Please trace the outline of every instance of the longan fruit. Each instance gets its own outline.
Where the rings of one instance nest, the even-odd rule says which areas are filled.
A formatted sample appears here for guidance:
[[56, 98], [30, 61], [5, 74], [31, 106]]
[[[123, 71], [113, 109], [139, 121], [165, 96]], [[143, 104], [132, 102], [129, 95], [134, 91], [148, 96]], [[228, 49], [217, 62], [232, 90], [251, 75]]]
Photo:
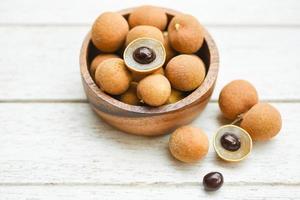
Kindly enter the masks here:
[[131, 80], [130, 72], [127, 69], [123, 60], [119, 58], [111, 58], [104, 61], [100, 64], [96, 70], [95, 77], [96, 82], [99, 87], [104, 91], [112, 95], [119, 95], [125, 92], [129, 88]]
[[185, 97], [184, 93], [180, 91], [176, 90], [172, 88], [171, 90], [171, 94], [169, 98], [167, 103], [170, 104], [175, 103], [179, 101]]
[[153, 26], [161, 30], [165, 30], [168, 21], [166, 13], [164, 9], [155, 6], [151, 6], [147, 5], [145, 6], [141, 6], [133, 10], [133, 11], [130, 15], [128, 20], [130, 27], [131, 28], [135, 27], [139, 25], [146, 25]]
[[164, 41], [164, 37], [162, 32], [157, 28], [152, 26], [145, 25], [141, 25], [135, 27], [128, 32], [126, 39], [126, 46], [134, 40], [140, 38], [144, 37], [151, 38], [155, 39], [161, 42], [162, 44]]
[[209, 143], [207, 135], [200, 129], [195, 127], [189, 126], [184, 126], [175, 130], [172, 134], [169, 140], [169, 149], [172, 155], [177, 159], [183, 162], [189, 163], [198, 161], [199, 160], [203, 158], [208, 152], [209, 147]]
[[268, 140], [272, 138], [278, 134], [281, 129], [282, 125], [281, 115], [277, 109], [271, 105], [267, 103], [259, 103], [255, 105], [247, 112], [246, 112], [242, 118], [242, 122], [241, 122], [240, 126], [248, 132], [253, 140], [260, 141]]
[[[141, 73], [132, 71], [132, 80], [136, 82], [138, 82], [147, 76], [151, 74], [149, 74]], [[151, 73], [152, 74], [160, 74], [164, 75], [164, 70], [162, 67], [158, 69]]]
[[218, 101], [220, 109], [223, 114], [225, 118], [232, 120], [236, 119], [240, 114], [244, 113], [249, 110], [252, 106], [258, 103], [258, 96], [257, 92], [255, 88], [252, 84], [245, 80], [234, 80], [226, 85], [221, 91], [221, 92], [219, 96], [219, 101]]
[[151, 106], [160, 106], [166, 103], [170, 95], [171, 91], [171, 86], [167, 78], [164, 76], [160, 74], [154, 74], [148, 76], [140, 81], [137, 88], [137, 93], [138, 97], [142, 99], [144, 103], [145, 103]]
[[173, 18], [170, 23], [168, 27], [169, 40], [173, 48], [177, 51], [181, 53], [190, 54], [194, 53], [198, 51], [202, 45], [204, 40], [204, 33], [203, 29], [201, 25], [196, 18], [190, 15], [182, 14], [181, 14], [174, 17]]
[[121, 102], [126, 103], [132, 105], [138, 105], [140, 104], [140, 100], [137, 96], [137, 83], [135, 82], [131, 82], [129, 89], [124, 93], [120, 96], [120, 101], [123, 101]]
[[109, 53], [114, 52], [121, 48], [125, 41], [126, 37], [127, 34], [129, 30], [129, 26], [126, 20], [121, 14], [112, 12], [105, 12], [98, 17], [94, 23], [92, 27], [91, 34], [91, 38], [93, 43], [97, 48], [103, 52], [105, 52]]
[[118, 58], [118, 56], [114, 54], [100, 54], [96, 56], [93, 60], [91, 64], [90, 71], [90, 73], [93, 78], [95, 77], [95, 73], [98, 66], [101, 62], [107, 59], [112, 58]]
[[167, 65], [165, 70], [166, 76], [169, 80], [171, 83], [172, 87], [178, 90], [183, 91], [191, 91], [195, 89], [200, 86], [200, 85], [203, 81], [205, 77], [205, 66], [202, 60], [198, 57], [194, 55], [189, 55], [183, 54], [175, 57], [171, 59]]
[[163, 33], [164, 37], [164, 43], [163, 43], [165, 50], [166, 54], [166, 58], [165, 63], [168, 63], [171, 59], [177, 55], [177, 53], [172, 47], [169, 41], [168, 36], [168, 32], [165, 32]]

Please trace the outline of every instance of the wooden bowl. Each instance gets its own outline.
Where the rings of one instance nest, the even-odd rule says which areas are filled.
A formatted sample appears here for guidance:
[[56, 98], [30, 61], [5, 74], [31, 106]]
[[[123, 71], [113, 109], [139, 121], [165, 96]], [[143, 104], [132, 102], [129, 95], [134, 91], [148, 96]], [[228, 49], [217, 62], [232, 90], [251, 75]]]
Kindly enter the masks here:
[[[80, 66], [82, 81], [87, 98], [93, 110], [105, 121], [109, 124], [118, 129], [131, 134], [152, 136], [164, 134], [169, 132], [180, 126], [187, 124], [197, 117], [207, 104], [212, 94], [217, 77], [219, 65], [219, 59], [217, 47], [209, 34], [205, 29], [205, 38], [203, 46], [196, 54], [204, 61], [206, 68], [206, 76], [204, 82], [193, 92], [183, 99], [173, 104], [164, 105], [159, 107], [139, 106], [128, 105], [114, 98], [100, 90], [92, 78], [89, 72], [90, 63], [95, 56], [100, 53], [91, 42], [91, 36], [89, 32], [83, 42], [80, 55]], [[123, 10], [119, 12], [127, 19], [129, 15], [134, 8]], [[166, 10], [169, 20], [179, 12], [168, 9]]]

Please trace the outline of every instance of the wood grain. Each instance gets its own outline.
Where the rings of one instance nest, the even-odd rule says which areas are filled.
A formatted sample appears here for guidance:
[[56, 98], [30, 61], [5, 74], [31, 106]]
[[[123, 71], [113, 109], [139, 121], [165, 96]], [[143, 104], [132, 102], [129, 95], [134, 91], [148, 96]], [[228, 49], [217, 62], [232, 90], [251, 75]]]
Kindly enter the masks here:
[[10, 0], [0, 0], [0, 23], [9, 24], [38, 24], [42, 25], [49, 24], [91, 24], [93, 21], [101, 12], [113, 10], [120, 10], [128, 7], [132, 7], [145, 4], [149, 4], [167, 7], [194, 15], [204, 24], [237, 24], [242, 26], [255, 24], [270, 25], [300, 25], [300, 19], [299, 13], [300, 7], [300, 2], [297, 0], [276, 1], [272, 0], [247, 0], [243, 1], [235, 0], [217, 1], [219, 0], [201, 1], [183, 1], [177, 0], [173, 1], [167, 0], [148, 0], [140, 1], [136, 0], [126, 1], [117, 0], [112, 3], [96, 0], [91, 0], [87, 1], [81, 0], [66, 0], [62, 1], [58, 0], [46, 1], [26, 0], [28, 1]]
[[2, 199], [17, 200], [51, 200], [55, 199], [66, 200], [83, 199], [87, 200], [94, 199], [108, 200], [113, 199], [120, 199], [120, 195], [123, 200], [141, 200], [139, 199], [148, 200], [184, 199], [195, 200], [203, 199], [224, 200], [238, 200], [242, 199], [247, 200], [263, 200], [267, 199], [282, 200], [286, 200], [291, 199], [296, 200], [300, 199], [300, 191], [298, 186], [288, 186], [288, 187], [273, 185], [275, 186], [269, 185], [266, 186], [256, 185], [249, 186], [245, 185], [238, 186], [224, 185], [219, 191], [211, 193], [203, 191], [201, 184], [165, 185], [157, 184], [152, 186], [135, 185], [113, 186], [63, 186], [25, 186], [18, 186], [0, 187], [0, 196]]
[[[0, 107], [1, 131], [0, 144], [0, 185], [23, 184], [107, 184], [153, 184], [158, 183], [165, 184], [198, 183], [205, 174], [211, 171], [219, 171], [224, 174], [227, 184], [237, 185], [242, 183], [256, 185], [262, 184], [267, 185], [300, 185], [300, 176], [298, 164], [300, 160], [300, 154], [298, 150], [300, 138], [295, 129], [299, 124], [300, 112], [300, 103], [284, 104], [274, 104], [282, 113], [284, 125], [281, 133], [272, 141], [265, 143], [255, 143], [252, 154], [241, 163], [226, 163], [219, 160], [211, 146], [207, 157], [202, 161], [194, 165], [183, 164], [170, 156], [167, 146], [169, 136], [151, 138], [134, 136], [123, 133], [101, 122], [86, 103], [60, 103], [46, 104], [30, 103], [26, 104], [2, 103]], [[219, 110], [216, 103], [210, 103], [202, 114], [193, 124], [203, 129], [209, 135], [210, 143], [214, 133], [219, 126], [226, 123], [219, 116]]]
[[[47, 101], [51, 100], [60, 101], [85, 101], [85, 96], [81, 84], [79, 72], [78, 59], [81, 41], [90, 27], [0, 27], [0, 45], [3, 47], [18, 47], [18, 49], [12, 48], [0, 48], [1, 57], [0, 62], [0, 101], [19, 100], [36, 100]], [[300, 60], [298, 54], [300, 51], [299, 28], [274, 28], [252, 27], [248, 28], [234, 27], [207, 27], [218, 45], [220, 53], [220, 70], [217, 84], [212, 99], [216, 100], [220, 90], [226, 83], [233, 79], [242, 78], [249, 80], [257, 87], [261, 99], [265, 99], [278, 101], [282, 100], [295, 101], [300, 99], [300, 95], [299, 91], [300, 85], [298, 74], [300, 74]], [[286, 38], [280, 40], [273, 38]]]

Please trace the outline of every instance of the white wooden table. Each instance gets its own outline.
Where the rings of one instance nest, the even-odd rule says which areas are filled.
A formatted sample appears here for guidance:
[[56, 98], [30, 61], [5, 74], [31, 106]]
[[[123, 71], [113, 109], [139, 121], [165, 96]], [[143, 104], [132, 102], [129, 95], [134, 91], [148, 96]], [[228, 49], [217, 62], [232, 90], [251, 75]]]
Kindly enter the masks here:
[[[248, 0], [244, 1], [236, 0], [167, 1], [161, 0], [144, 1], [56, 0], [43, 1], [33, 0], [0, 0], [0, 7], [0, 200], [19, 200], [60, 199], [64, 200], [85, 199], [149, 200], [186, 199], [300, 199], [300, 30], [300, 0]], [[168, 135], [154, 138], [137, 137], [121, 133], [102, 122], [91, 110], [84, 95], [80, 80], [78, 59], [81, 43], [91, 24], [100, 12], [111, 10], [115, 10], [147, 3], [173, 8], [195, 15], [211, 32], [220, 50], [221, 66], [217, 85], [212, 99], [204, 112], [193, 124], [204, 129], [211, 139], [215, 129], [227, 122], [221, 119], [217, 103], [217, 97], [223, 85], [233, 79], [243, 78], [252, 82], [258, 89], [261, 100], [271, 102], [281, 111], [283, 119], [283, 129], [276, 139], [266, 143], [255, 143], [251, 156], [243, 162], [236, 164], [225, 163], [218, 160], [211, 146], [207, 157], [202, 161], [194, 165], [182, 164], [171, 157], [167, 149]], [[222, 189], [214, 193], [204, 193], [201, 183], [203, 175], [211, 171], [221, 171], [225, 177], [225, 183]]]

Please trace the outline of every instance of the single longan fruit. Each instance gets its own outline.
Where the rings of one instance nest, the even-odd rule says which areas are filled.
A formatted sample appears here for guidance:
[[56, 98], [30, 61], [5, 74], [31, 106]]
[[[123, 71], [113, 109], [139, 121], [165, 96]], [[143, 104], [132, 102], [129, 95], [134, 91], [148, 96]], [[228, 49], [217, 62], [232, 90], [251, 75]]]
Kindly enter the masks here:
[[198, 57], [194, 55], [187, 55], [183, 54], [175, 57], [170, 60], [166, 67], [165, 72], [167, 77], [171, 83], [172, 87], [178, 90], [183, 91], [191, 91], [195, 89], [200, 86], [203, 81], [205, 77], [205, 66], [202, 60]]
[[95, 77], [96, 82], [99, 87], [104, 91], [112, 95], [119, 95], [125, 92], [129, 88], [131, 80], [130, 72], [127, 69], [123, 60], [119, 58], [112, 58], [104, 61], [100, 64], [96, 70]]
[[154, 74], [148, 76], [140, 81], [138, 85], [137, 90], [138, 97], [142, 99], [144, 103], [145, 103], [151, 106], [160, 106], [166, 103], [170, 95], [171, 91], [171, 86], [167, 78], [164, 76], [160, 74]]
[[131, 82], [129, 89], [124, 93], [121, 95], [120, 100], [121, 101], [124, 103], [126, 103], [132, 105], [138, 105], [140, 104], [140, 100], [137, 96], [137, 83], [133, 82]]
[[175, 16], [171, 21], [168, 27], [169, 40], [171, 44], [174, 49], [181, 53], [190, 54], [194, 53], [198, 51], [202, 45], [204, 40], [204, 33], [203, 29], [201, 25], [196, 18], [190, 15], [182, 14]]
[[259, 103], [255, 105], [247, 112], [246, 112], [242, 119], [240, 126], [248, 132], [253, 140], [260, 141], [268, 140], [272, 138], [278, 134], [281, 129], [282, 125], [281, 115], [277, 109], [271, 105], [267, 103]]
[[126, 39], [126, 46], [134, 40], [140, 38], [145, 37], [155, 39], [161, 42], [162, 44], [164, 41], [164, 37], [162, 32], [157, 28], [152, 26], [145, 25], [141, 25], [135, 27], [128, 32]]
[[185, 97], [184, 93], [180, 91], [176, 90], [172, 88], [171, 90], [171, 94], [169, 98], [167, 103], [170, 104], [175, 103], [179, 101]]
[[95, 73], [98, 66], [101, 62], [107, 59], [112, 58], [118, 58], [118, 56], [114, 54], [100, 54], [94, 58], [91, 64], [90, 71], [91, 76], [94, 78], [95, 77]]
[[168, 32], [165, 32], [163, 33], [164, 37], [164, 43], [163, 43], [165, 50], [166, 54], [166, 58], [165, 63], [168, 63], [171, 59], [177, 55], [177, 53], [172, 47], [169, 41], [168, 36]]
[[128, 21], [131, 28], [135, 27], [139, 25], [146, 25], [153, 26], [161, 30], [165, 30], [165, 29], [167, 25], [167, 21], [168, 21], [166, 13], [164, 9], [155, 6], [151, 6], [145, 5], [147, 6], [141, 6], [133, 10], [133, 11], [130, 15]]
[[[138, 82], [147, 76], [151, 74], [149, 74], [141, 73], [132, 71], [132, 77], [133, 81]], [[158, 69], [151, 73], [152, 74], [160, 74], [164, 75], [164, 70], [162, 67]]]
[[258, 96], [257, 92], [255, 88], [252, 84], [247, 81], [243, 80], [234, 80], [226, 85], [221, 91], [221, 92], [219, 96], [219, 101], [218, 101], [220, 109], [223, 114], [225, 118], [232, 120], [236, 119], [240, 114], [244, 113], [249, 110], [252, 106], [258, 103]]
[[92, 27], [91, 34], [91, 38], [93, 43], [97, 48], [103, 52], [108, 52], [106, 53], [114, 52], [121, 48], [125, 41], [126, 37], [127, 34], [129, 30], [129, 26], [127, 22], [123, 16], [117, 13], [111, 12], [105, 12], [98, 17], [94, 23]]
[[169, 140], [169, 148], [172, 155], [177, 159], [183, 162], [189, 163], [198, 161], [199, 160], [203, 158], [208, 152], [209, 147], [209, 143], [207, 135], [200, 129], [195, 127], [189, 126], [184, 126], [175, 130], [172, 134]]

